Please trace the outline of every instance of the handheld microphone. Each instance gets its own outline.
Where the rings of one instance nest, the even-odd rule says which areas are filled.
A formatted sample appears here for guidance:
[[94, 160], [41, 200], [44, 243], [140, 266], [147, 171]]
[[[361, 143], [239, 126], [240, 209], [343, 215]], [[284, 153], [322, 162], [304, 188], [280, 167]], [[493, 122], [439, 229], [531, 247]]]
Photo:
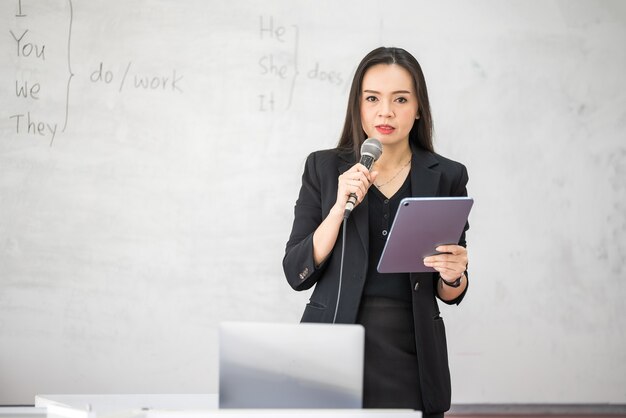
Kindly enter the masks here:
[[[369, 170], [370, 170], [374, 162], [378, 160], [382, 154], [382, 146], [379, 140], [374, 138], [370, 138], [365, 140], [360, 149], [361, 155], [360, 164], [364, 165]], [[344, 219], [347, 219], [357, 203], [357, 197], [355, 193], [351, 193], [346, 204], [344, 214]]]

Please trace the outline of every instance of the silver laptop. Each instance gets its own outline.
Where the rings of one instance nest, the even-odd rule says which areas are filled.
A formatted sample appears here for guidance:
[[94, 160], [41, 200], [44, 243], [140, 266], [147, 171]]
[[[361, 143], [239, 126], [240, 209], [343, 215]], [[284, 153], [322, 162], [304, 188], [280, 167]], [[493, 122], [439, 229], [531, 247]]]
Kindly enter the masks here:
[[361, 325], [304, 323], [297, 324], [241, 322], [224, 322], [219, 325], [219, 408], [362, 408], [364, 329]]

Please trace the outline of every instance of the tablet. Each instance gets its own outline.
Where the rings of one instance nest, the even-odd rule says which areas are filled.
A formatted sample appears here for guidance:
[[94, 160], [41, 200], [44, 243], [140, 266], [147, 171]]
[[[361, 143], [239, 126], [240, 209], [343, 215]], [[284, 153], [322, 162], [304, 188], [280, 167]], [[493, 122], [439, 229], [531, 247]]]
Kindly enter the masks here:
[[469, 213], [473, 204], [473, 199], [468, 197], [448, 197], [444, 198], [406, 198], [401, 201], [380, 259], [377, 269], [381, 273], [435, 272], [436, 270], [423, 264], [423, 259], [428, 256], [438, 254], [435, 248], [441, 245], [458, 243], [467, 221]]

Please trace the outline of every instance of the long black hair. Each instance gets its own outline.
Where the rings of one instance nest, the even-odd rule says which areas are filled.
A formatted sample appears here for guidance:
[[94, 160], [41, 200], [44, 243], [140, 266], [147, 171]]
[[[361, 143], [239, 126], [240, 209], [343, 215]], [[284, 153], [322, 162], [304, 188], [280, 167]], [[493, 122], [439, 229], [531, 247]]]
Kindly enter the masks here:
[[367, 139], [362, 127], [360, 111], [363, 78], [367, 70], [374, 65], [383, 64], [396, 64], [406, 69], [410, 74], [413, 80], [418, 102], [418, 110], [419, 118], [415, 122], [409, 134], [409, 141], [417, 146], [430, 152], [434, 152], [432, 138], [433, 124], [425, 80], [421, 67], [416, 59], [404, 49], [392, 47], [380, 47], [367, 54], [360, 63], [355, 72], [350, 91], [346, 116], [342, 133], [337, 148], [354, 151], [355, 158], [359, 158], [361, 145]]

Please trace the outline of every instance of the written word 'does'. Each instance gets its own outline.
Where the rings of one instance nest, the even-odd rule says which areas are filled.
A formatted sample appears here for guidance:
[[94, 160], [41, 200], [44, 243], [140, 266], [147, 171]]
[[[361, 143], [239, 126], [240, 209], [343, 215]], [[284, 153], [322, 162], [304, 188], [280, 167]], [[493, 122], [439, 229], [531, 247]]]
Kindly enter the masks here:
[[309, 79], [315, 79], [327, 82], [334, 85], [341, 85], [344, 81], [342, 76], [340, 72], [333, 71], [329, 71], [321, 70], [318, 62], [316, 62], [315, 67], [307, 73]]

